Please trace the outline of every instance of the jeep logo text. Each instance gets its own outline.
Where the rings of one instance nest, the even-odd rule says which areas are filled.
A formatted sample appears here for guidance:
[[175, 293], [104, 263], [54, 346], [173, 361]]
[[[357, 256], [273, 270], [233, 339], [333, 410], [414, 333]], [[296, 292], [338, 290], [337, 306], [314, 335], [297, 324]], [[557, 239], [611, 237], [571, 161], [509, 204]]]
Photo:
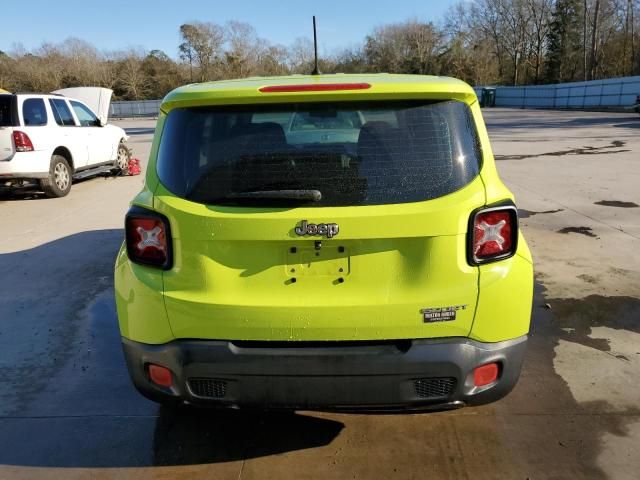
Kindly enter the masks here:
[[326, 236], [326, 238], [331, 238], [335, 236], [339, 233], [339, 225], [335, 223], [324, 223], [318, 224], [308, 223], [307, 220], [302, 220], [300, 225], [295, 227], [295, 233], [300, 236], [308, 235], [313, 236], [313, 235]]

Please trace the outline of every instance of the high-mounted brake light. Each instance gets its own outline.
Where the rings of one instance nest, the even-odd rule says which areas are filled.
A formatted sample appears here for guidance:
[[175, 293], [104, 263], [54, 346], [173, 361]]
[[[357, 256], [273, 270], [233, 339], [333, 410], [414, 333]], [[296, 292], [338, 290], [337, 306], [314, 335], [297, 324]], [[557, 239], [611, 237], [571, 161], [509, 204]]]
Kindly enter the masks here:
[[266, 93], [304, 92], [323, 91], [363, 90], [371, 88], [370, 83], [329, 83], [325, 84], [309, 84], [287, 85], [267, 86], [259, 88], [259, 92]]
[[474, 264], [480, 264], [507, 258], [513, 255], [517, 247], [518, 225], [516, 207], [509, 205], [478, 210], [472, 215], [470, 224], [469, 261]]
[[28, 135], [21, 131], [13, 130], [13, 139], [16, 152], [25, 152], [34, 151], [34, 147]]
[[136, 263], [166, 269], [170, 269], [172, 260], [171, 249], [171, 238], [168, 220], [160, 214], [137, 207], [133, 207], [127, 214], [125, 221], [125, 228], [127, 251], [130, 260]]

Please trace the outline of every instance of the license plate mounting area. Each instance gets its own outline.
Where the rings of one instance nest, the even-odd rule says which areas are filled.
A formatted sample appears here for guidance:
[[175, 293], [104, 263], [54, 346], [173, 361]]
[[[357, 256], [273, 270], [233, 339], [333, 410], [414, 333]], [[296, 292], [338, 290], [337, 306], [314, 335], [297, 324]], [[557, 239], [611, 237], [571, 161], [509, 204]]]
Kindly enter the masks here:
[[293, 247], [289, 248], [287, 255], [286, 273], [288, 277], [313, 276], [321, 276], [342, 277], [350, 273], [350, 259], [348, 251], [345, 247], [337, 246], [323, 246], [317, 250], [312, 244], [311, 246]]

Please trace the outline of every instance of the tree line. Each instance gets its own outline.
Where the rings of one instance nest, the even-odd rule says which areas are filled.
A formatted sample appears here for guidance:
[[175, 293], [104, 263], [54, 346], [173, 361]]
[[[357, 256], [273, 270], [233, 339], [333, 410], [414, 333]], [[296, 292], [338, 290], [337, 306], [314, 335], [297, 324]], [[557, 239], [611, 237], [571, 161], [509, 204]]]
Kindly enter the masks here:
[[[460, 78], [473, 85], [513, 85], [554, 83], [640, 74], [640, 0], [477, 0], [455, 4], [440, 22], [427, 22], [416, 19], [376, 27], [358, 44], [320, 56], [319, 68], [324, 73], [357, 73], [380, 72], [445, 75]], [[196, 21], [179, 26], [180, 39], [175, 58], [160, 50], [131, 49], [113, 52], [100, 51], [86, 41], [72, 37], [59, 44], [45, 43], [31, 51], [17, 45], [9, 52], [0, 52], [0, 87], [14, 91], [47, 92], [61, 88], [84, 85], [101, 86], [113, 89], [116, 99], [134, 100], [162, 98], [168, 91], [186, 83], [254, 76], [268, 76], [295, 73], [310, 73], [313, 67], [313, 45], [310, 39], [300, 38], [288, 46], [274, 44], [260, 37], [254, 27], [247, 23], [234, 21], [223, 24]]]

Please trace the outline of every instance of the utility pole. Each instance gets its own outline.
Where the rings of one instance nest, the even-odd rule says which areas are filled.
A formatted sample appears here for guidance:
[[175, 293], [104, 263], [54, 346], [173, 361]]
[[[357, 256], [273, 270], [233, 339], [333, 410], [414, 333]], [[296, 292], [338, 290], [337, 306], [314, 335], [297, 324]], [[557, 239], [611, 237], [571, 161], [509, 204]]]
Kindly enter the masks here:
[[631, 75], [635, 75], [635, 59], [634, 36], [634, 2], [631, 0], [629, 0], [630, 12], [631, 26], [630, 30], [631, 34]]
[[[627, 55], [627, 43], [629, 35], [629, 28], [630, 8], [631, 0], [627, 0], [625, 12], [623, 40], [622, 65], [622, 75], [628, 75], [629, 71], [627, 67], [628, 56]], [[632, 69], [632, 63], [631, 66]]]
[[584, 81], [587, 81], [587, 53], [586, 49], [587, 39], [587, 0], [584, 0], [583, 5], [583, 71]]

